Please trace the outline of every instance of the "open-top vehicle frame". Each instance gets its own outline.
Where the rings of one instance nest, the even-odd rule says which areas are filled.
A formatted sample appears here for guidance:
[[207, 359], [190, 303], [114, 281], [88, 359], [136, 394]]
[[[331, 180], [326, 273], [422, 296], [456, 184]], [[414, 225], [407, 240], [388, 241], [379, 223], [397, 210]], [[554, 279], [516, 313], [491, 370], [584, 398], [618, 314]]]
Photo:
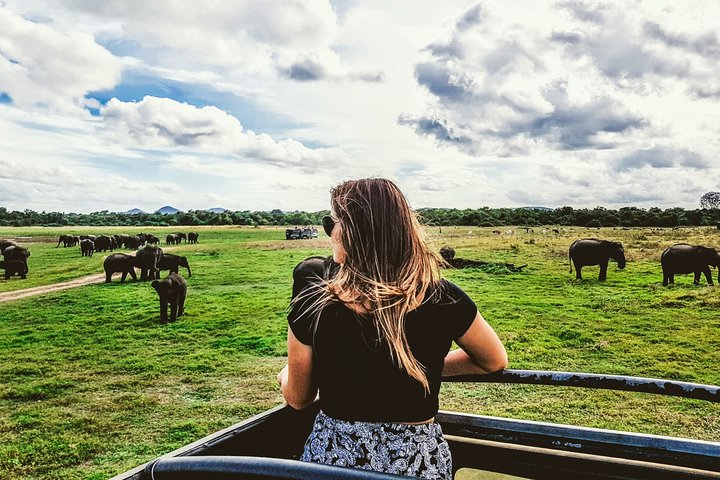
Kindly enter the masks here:
[[[454, 471], [467, 468], [535, 479], [580, 478], [611, 479], [720, 479], [720, 443], [716, 442], [478, 415], [441, 410], [435, 418], [441, 425], [452, 451]], [[319, 407], [317, 403], [301, 411], [281, 405], [167, 454], [144, 465], [114, 477], [113, 480], [171, 479], [297, 479], [304, 478], [331, 479], [387, 479], [400, 477], [355, 469], [305, 463], [297, 461]], [[720, 387], [715, 386], [648, 378], [563, 372], [507, 370], [489, 375], [470, 375], [446, 378], [446, 382], [485, 382], [534, 384], [607, 389], [667, 395], [716, 402], [720, 401]]]

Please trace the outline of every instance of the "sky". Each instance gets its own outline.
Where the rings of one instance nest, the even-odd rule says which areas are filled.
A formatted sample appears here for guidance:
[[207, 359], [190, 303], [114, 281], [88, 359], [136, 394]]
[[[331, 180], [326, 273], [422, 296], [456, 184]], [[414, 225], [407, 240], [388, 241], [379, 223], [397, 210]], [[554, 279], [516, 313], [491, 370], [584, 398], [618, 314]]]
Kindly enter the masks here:
[[698, 208], [702, 193], [720, 190], [720, 5], [719, 1], [568, 1], [264, 0], [184, 2], [173, 0], [0, 0], [0, 206], [16, 210], [75, 212], [153, 210], [167, 204], [183, 210], [222, 207], [234, 210], [327, 210], [330, 189], [345, 179], [380, 176], [395, 180], [414, 207], [468, 208], [537, 206]]

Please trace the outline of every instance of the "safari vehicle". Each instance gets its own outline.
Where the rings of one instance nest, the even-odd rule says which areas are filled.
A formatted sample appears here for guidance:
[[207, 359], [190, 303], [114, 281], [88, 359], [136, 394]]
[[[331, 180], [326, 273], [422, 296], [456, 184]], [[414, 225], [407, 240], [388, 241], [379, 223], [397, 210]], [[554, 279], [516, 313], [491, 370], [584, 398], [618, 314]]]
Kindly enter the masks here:
[[302, 230], [301, 238], [306, 239], [317, 238], [318, 234], [317, 228], [313, 228], [307, 227]]
[[295, 229], [286, 229], [285, 233], [286, 235], [286, 239], [289, 240], [293, 240], [298, 239], [300, 238], [302, 233], [301, 229], [297, 228], [293, 228]]
[[[455, 478], [460, 480], [517, 478], [544, 479], [720, 479], [720, 443], [714, 442], [514, 419], [440, 411], [437, 416], [452, 451]], [[297, 461], [319, 407], [317, 403], [301, 411], [281, 405], [204, 438], [118, 476], [111, 480], [177, 479], [376, 479], [407, 478], [355, 469], [305, 463]], [[647, 378], [577, 373], [518, 370], [506, 370], [490, 375], [467, 375], [442, 379], [447, 382], [485, 382], [567, 386], [640, 392], [719, 402], [720, 387]]]
[[286, 229], [285, 234], [287, 240], [305, 239], [318, 238], [318, 232], [316, 228], [312, 227], [307, 227], [301, 228], [297, 227], [292, 229]]

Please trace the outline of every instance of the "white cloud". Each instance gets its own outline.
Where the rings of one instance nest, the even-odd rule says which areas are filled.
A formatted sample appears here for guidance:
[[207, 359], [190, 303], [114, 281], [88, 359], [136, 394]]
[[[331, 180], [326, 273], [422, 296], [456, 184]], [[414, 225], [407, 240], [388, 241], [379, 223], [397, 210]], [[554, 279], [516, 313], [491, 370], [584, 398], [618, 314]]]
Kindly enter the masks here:
[[233, 136], [243, 134], [243, 127], [236, 118], [213, 106], [199, 108], [167, 98], [147, 96], [140, 102], [123, 102], [115, 98], [111, 99], [100, 111], [106, 127], [110, 131], [122, 142], [131, 142], [139, 146], [155, 148], [182, 146], [200, 146], [221, 148], [231, 141]]
[[[80, 17], [83, 25], [105, 42], [129, 48], [145, 64], [157, 67], [215, 71], [231, 77], [243, 77], [250, 74], [270, 79], [279, 74], [297, 80], [342, 79], [376, 81], [380, 72], [373, 69], [356, 68], [343, 62], [333, 47], [338, 33], [337, 17], [329, 0], [241, 0], [230, 2], [187, 2], [180, 4], [173, 0], [158, 0], [151, 2], [137, 0], [97, 2], [93, 0], [34, 0], [48, 10], [53, 10], [55, 23], [71, 24]], [[22, 3], [9, 1], [18, 8], [22, 8]]]
[[14, 105], [28, 108], [43, 104], [61, 107], [83, 104], [83, 98], [89, 91], [113, 88], [120, 79], [121, 61], [95, 42], [92, 36], [84, 33], [65, 33], [56, 29], [51, 25], [26, 20], [9, 9], [0, 7], [0, 89], [10, 96]]
[[[313, 173], [323, 168], [340, 167], [349, 160], [342, 150], [335, 148], [323, 148], [311, 149], [292, 139], [277, 141], [268, 135], [245, 130], [236, 118], [213, 106], [208, 106], [200, 108], [170, 99], [147, 96], [140, 102], [125, 102], [112, 98], [101, 110], [101, 115], [105, 122], [106, 133], [112, 138], [126, 145], [158, 149], [167, 148], [194, 148], [209, 152], [231, 155], [237, 160], [244, 162], [254, 162], [284, 168], [296, 168], [307, 173]], [[182, 161], [188, 157], [179, 157], [176, 167], [193, 170], [195, 164]]]

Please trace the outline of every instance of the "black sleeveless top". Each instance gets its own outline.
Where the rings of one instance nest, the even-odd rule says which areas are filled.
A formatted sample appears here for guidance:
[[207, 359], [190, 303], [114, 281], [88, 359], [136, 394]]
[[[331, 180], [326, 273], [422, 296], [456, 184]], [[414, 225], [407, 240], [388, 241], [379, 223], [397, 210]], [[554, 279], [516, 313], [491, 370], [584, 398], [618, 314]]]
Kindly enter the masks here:
[[422, 305], [407, 314], [405, 321], [405, 334], [413, 355], [425, 368], [430, 387], [430, 394], [426, 394], [422, 385], [392, 361], [388, 345], [378, 339], [377, 331], [370, 318], [353, 312], [341, 302], [331, 303], [322, 310], [319, 316], [308, 313], [307, 308], [319, 295], [318, 282], [333, 275], [338, 267], [331, 258], [311, 257], [298, 264], [294, 271], [293, 299], [302, 293], [301, 300], [292, 305], [288, 318], [289, 325], [298, 341], [313, 347], [313, 378], [320, 391], [320, 408], [328, 415], [338, 419], [377, 422], [413, 422], [427, 420], [437, 413], [441, 374], [444, 361], [453, 340], [463, 336], [477, 315], [476, 305], [460, 288], [448, 281], [442, 279], [438, 293], [428, 297]]

